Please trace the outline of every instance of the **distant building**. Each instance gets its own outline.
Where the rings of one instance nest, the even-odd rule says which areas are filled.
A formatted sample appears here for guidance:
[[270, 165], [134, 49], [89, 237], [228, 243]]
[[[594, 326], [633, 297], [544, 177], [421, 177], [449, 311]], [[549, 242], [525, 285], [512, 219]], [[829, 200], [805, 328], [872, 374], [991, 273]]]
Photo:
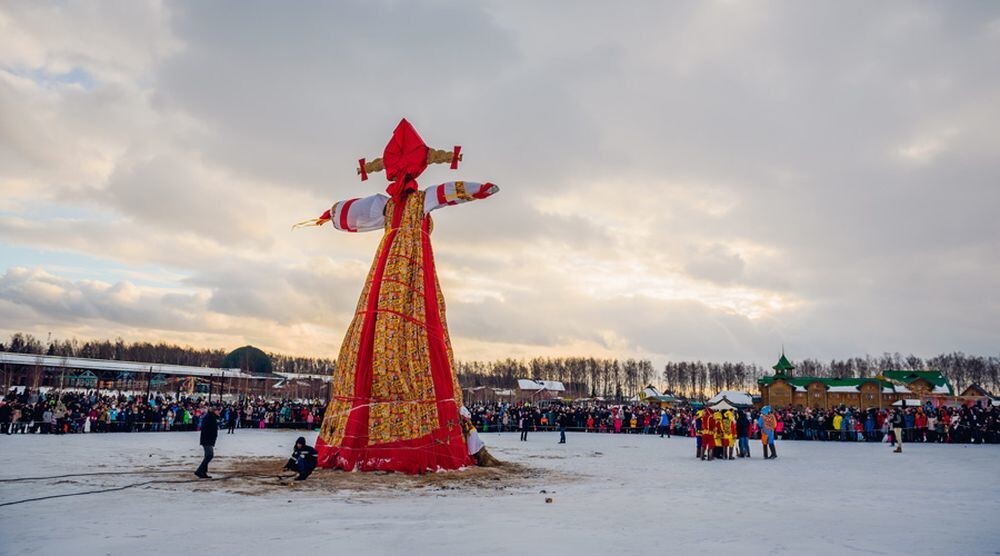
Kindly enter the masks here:
[[1000, 405], [1000, 397], [995, 396], [990, 392], [986, 390], [978, 384], [972, 384], [963, 391], [960, 395], [960, 397], [968, 399], [976, 403], [979, 403], [995, 405]]
[[754, 403], [753, 398], [749, 393], [741, 391], [725, 390], [720, 392], [708, 400], [705, 404], [714, 409], [716, 405], [724, 402], [729, 407], [743, 409], [752, 407]]
[[[66, 389], [70, 388], [100, 391], [143, 392], [209, 393], [229, 394], [250, 393], [269, 393], [273, 382], [283, 380], [279, 375], [260, 376], [235, 368], [215, 368], [156, 363], [6, 352], [0, 352], [0, 386], [5, 392], [14, 386], [27, 387], [33, 389]], [[323, 396], [328, 388], [319, 383], [318, 394]]]
[[664, 407], [671, 407], [675, 404], [682, 402], [682, 399], [673, 395], [660, 393], [657, 388], [650, 384], [645, 387], [641, 392], [634, 397], [631, 401], [636, 402], [640, 402], [655, 406]]
[[631, 401], [640, 402], [645, 400], [648, 398], [657, 398], [661, 395], [657, 388], [650, 384], [646, 386], [643, 390], [634, 397], [633, 397]]
[[517, 401], [534, 401], [561, 397], [565, 394], [566, 389], [563, 383], [559, 381], [536, 380], [526, 379], [518, 379], [517, 384], [518, 388], [516, 394]]
[[485, 403], [511, 401], [515, 396], [515, 391], [511, 389], [504, 389], [481, 386], [463, 388], [463, 401], [466, 406], [470, 406], [476, 403]]
[[783, 353], [774, 367], [775, 375], [761, 377], [758, 381], [761, 393], [761, 404], [779, 407], [791, 405], [829, 409], [840, 405], [853, 406], [865, 409], [873, 407], [889, 407], [901, 400], [913, 401], [936, 395], [954, 396], [953, 388], [941, 371], [888, 370], [873, 378], [829, 378], [805, 376], [796, 377], [792, 374], [795, 368]]

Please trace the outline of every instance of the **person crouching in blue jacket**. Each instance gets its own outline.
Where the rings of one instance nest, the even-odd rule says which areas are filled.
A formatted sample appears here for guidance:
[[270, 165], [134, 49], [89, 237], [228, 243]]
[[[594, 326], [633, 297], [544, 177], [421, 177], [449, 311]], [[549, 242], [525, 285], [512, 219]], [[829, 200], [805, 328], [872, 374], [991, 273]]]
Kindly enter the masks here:
[[296, 441], [293, 453], [286, 464], [284, 469], [298, 472], [298, 476], [294, 479], [299, 481], [304, 480], [312, 473], [317, 464], [317, 452], [314, 447], [308, 445], [304, 437], [299, 437]]

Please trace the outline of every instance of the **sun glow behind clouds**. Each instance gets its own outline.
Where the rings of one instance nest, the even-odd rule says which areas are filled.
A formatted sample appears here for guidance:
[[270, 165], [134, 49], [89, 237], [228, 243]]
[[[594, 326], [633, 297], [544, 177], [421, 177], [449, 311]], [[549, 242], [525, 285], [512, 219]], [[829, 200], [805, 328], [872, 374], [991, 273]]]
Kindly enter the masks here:
[[561, 258], [558, 265], [566, 269], [567, 285], [584, 296], [595, 301], [605, 301], [617, 298], [648, 298], [666, 301], [688, 301], [700, 303], [712, 309], [721, 310], [751, 319], [756, 319], [794, 310], [802, 305], [802, 301], [790, 295], [737, 285], [720, 285], [704, 280], [693, 279], [678, 273], [658, 273], [639, 260], [619, 260], [614, 263], [581, 255]]
[[683, 271], [691, 251], [719, 247], [750, 267], [762, 267], [781, 258], [781, 249], [736, 238], [729, 240], [699, 236], [696, 229], [670, 237], [671, 221], [699, 219], [707, 223], [722, 221], [737, 209], [740, 203], [735, 189], [718, 185], [669, 183], [641, 186], [619, 183], [602, 183], [582, 186], [544, 200], [535, 199], [535, 207], [540, 213], [582, 218], [614, 240], [607, 250], [560, 249], [552, 245], [544, 261], [565, 277], [565, 286], [594, 301], [643, 297], [667, 301], [689, 301], [751, 319], [772, 316], [801, 307], [802, 301], [791, 294], [740, 283], [738, 275], [726, 280], [703, 279]]
[[896, 149], [896, 154], [901, 160], [917, 164], [927, 164], [931, 162], [937, 157], [947, 151], [949, 145], [960, 133], [954, 127], [937, 132], [920, 136]]

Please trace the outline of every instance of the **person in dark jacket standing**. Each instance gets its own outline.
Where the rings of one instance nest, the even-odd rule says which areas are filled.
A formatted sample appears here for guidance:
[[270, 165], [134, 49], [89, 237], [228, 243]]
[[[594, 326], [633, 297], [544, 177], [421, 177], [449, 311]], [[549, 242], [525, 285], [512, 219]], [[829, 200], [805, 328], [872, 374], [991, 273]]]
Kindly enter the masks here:
[[233, 434], [236, 427], [237, 421], [237, 411], [235, 407], [231, 407], [228, 411], [226, 422], [227, 426], [227, 434]]
[[11, 423], [12, 411], [11, 404], [5, 401], [0, 400], [0, 433], [5, 434], [11, 434], [13, 428]]
[[906, 401], [903, 400], [901, 409], [897, 409], [892, 419], [893, 430], [896, 447], [893, 453], [902, 453], [903, 436], [902, 434], [905, 424], [904, 411], [906, 407]]
[[568, 413], [563, 412], [559, 414], [557, 418], [558, 428], [559, 426], [560, 437], [559, 444], [563, 444], [566, 443], [566, 430], [570, 424], [570, 417]]
[[284, 469], [296, 471], [300, 474], [294, 479], [300, 481], [306, 479], [313, 471], [317, 464], [317, 451], [312, 447], [307, 444], [304, 437], [299, 437], [296, 441], [293, 453], [286, 464]]
[[200, 478], [207, 479], [212, 478], [207, 474], [209, 462], [214, 458], [214, 448], [218, 433], [218, 424], [219, 406], [213, 406], [203, 417], [200, 435], [200, 443], [204, 450], [204, 456], [203, 460], [194, 474]]
[[519, 417], [520, 441], [527, 441], [527, 435], [530, 424], [529, 418], [527, 410], [522, 409]]
[[749, 436], [750, 420], [745, 410], [738, 410], [738, 412], [736, 423], [736, 428], [738, 443], [738, 457], [750, 457], [749, 442]]

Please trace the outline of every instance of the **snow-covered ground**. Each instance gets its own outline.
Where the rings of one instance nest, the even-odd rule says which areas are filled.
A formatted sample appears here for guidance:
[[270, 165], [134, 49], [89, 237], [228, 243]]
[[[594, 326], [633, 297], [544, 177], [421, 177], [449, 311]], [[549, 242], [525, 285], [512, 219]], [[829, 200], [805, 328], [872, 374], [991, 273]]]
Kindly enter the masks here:
[[[649, 436], [570, 434], [568, 444], [558, 446], [556, 433], [533, 433], [522, 443], [516, 433], [482, 435], [494, 456], [542, 471], [524, 473], [525, 478], [494, 487], [458, 482], [453, 490], [437, 475], [432, 486], [388, 476], [350, 476], [353, 485], [372, 477], [382, 488], [339, 488], [328, 491], [247, 480], [234, 489], [234, 481], [157, 484], [113, 492], [45, 500], [0, 507], [0, 553], [5, 554], [482, 554], [578, 554], [724, 552], [744, 554], [1000, 554], [1000, 446], [907, 445], [903, 454], [892, 454], [886, 444], [779, 442], [777, 460], [761, 461], [759, 443], [752, 443], [752, 460], [696, 462], [691, 439]], [[23, 482], [0, 482], [0, 503], [159, 479], [187, 479], [200, 458], [196, 432], [60, 436], [0, 436], [0, 479], [118, 470], [182, 469], [178, 474], [103, 476]], [[240, 431], [235, 435], [220, 435], [212, 474], [220, 478], [237, 457], [286, 457], [298, 431]]]

